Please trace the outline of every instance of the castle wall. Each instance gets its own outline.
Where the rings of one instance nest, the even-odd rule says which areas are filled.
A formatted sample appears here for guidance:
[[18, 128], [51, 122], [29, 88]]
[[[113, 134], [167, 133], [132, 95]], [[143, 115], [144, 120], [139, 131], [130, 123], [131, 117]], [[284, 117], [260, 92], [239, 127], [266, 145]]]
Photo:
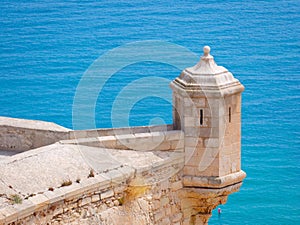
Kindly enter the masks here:
[[[179, 192], [182, 188], [181, 171], [184, 162], [182, 153], [178, 152], [169, 152], [167, 155], [162, 152], [156, 154], [148, 153], [146, 154], [133, 151], [118, 151], [123, 155], [132, 158], [138, 154], [138, 159], [146, 162], [141, 165], [133, 159], [129, 162], [125, 158], [123, 163], [116, 167], [106, 170], [99, 170], [92, 175], [78, 180], [71, 179], [71, 183], [58, 187], [57, 185], [48, 190], [36, 192], [24, 198], [22, 204], [8, 204], [2, 208], [0, 206], [0, 224], [10, 225], [17, 224], [108, 224], [182, 224], [183, 220], [183, 215], [181, 211], [181, 204]], [[27, 163], [22, 160], [18, 161], [16, 156], [11, 162], [12, 164]], [[61, 152], [68, 150], [56, 143], [55, 149], [61, 148]], [[76, 159], [81, 154], [73, 154]], [[14, 184], [14, 189], [18, 189], [18, 185]], [[43, 155], [48, 155], [45, 150]], [[28, 161], [33, 157], [28, 157]], [[39, 160], [37, 157], [34, 162]], [[76, 148], [72, 151], [76, 152]]]
[[181, 210], [180, 199], [178, 194], [182, 186], [180, 176], [176, 175], [164, 181], [148, 186], [130, 186], [124, 182], [112, 186], [94, 182], [97, 178], [89, 180], [90, 187], [84, 192], [75, 189], [77, 187], [70, 187], [62, 188], [61, 192], [46, 193], [40, 196], [35, 196], [30, 200], [35, 203], [32, 207], [31, 215], [20, 219], [21, 211], [14, 217], [20, 217], [18, 219], [11, 217], [16, 222], [6, 223], [10, 225], [15, 224], [51, 224], [55, 225], [62, 224], [80, 224], [84, 225], [97, 224], [107, 225], [116, 224], [132, 225], [151, 224], [161, 224], [159, 225], [170, 224], [176, 225], [183, 224], [184, 219]]
[[99, 129], [81, 130], [73, 130], [69, 132], [70, 134], [70, 139], [88, 138], [93, 137], [107, 136], [111, 136], [129, 134], [143, 133], [156, 132], [160, 132], [169, 131], [173, 130], [173, 125], [171, 124], [169, 125], [164, 125], [144, 126], [133, 127], [117, 128], [103, 128]]
[[[182, 181], [182, 171], [180, 170], [171, 176], [164, 179], [149, 183], [146, 185], [133, 185], [130, 181], [135, 179], [134, 171], [128, 168], [123, 168], [122, 174], [111, 171], [104, 175], [98, 175], [81, 181], [68, 186], [38, 194], [25, 200], [21, 205], [12, 205], [0, 210], [0, 224], [11, 225], [44, 224], [62, 225], [65, 224], [73, 225], [77, 224], [86, 225], [94, 224], [109, 225], [116, 225], [120, 224], [129, 225], [153, 224], [166, 225], [188, 225], [193, 224], [202, 225], [206, 225], [211, 215], [211, 211], [220, 204], [224, 204], [227, 200], [228, 194], [237, 191], [241, 184], [237, 184], [226, 188], [213, 190], [194, 188], [184, 188]], [[174, 161], [172, 165], [160, 167], [154, 173], [162, 173], [178, 164]], [[146, 174], [143, 178], [149, 179]]]
[[19, 119], [3, 117], [0, 117], [0, 150], [13, 151], [19, 152], [28, 150], [51, 144], [63, 139], [69, 139], [69, 129], [65, 128], [53, 123], [48, 122]]
[[[127, 134], [125, 130], [123, 135], [120, 131], [124, 129], [109, 130], [106, 134], [108, 136], [99, 136], [83, 138], [79, 138], [61, 141], [60, 143], [67, 144], [72, 144], [83, 145], [93, 147], [100, 147], [105, 148], [126, 150], [149, 151], [156, 150], [164, 151], [168, 150], [173, 151], [183, 151], [184, 145], [183, 132], [179, 130], [159, 131], [160, 127], [156, 127], [156, 131], [152, 132], [138, 133], [129, 133]], [[89, 136], [82, 131], [78, 131], [80, 137]], [[144, 131], [145, 129], [150, 127], [142, 127], [137, 131]], [[93, 131], [101, 133], [104, 130], [97, 130]], [[76, 131], [72, 133], [76, 135]], [[116, 131], [116, 133], [113, 132]]]
[[[173, 125], [146, 126], [122, 128], [113, 128], [84, 130], [71, 130], [58, 125], [54, 123], [40, 121], [20, 119], [4, 117], [0, 117], [0, 150], [20, 152], [52, 144], [58, 141], [72, 139], [71, 143], [77, 143], [81, 142], [89, 146], [105, 147], [121, 149], [134, 149], [138, 148], [142, 151], [140, 143], [142, 142], [142, 146], [151, 146], [147, 142], [151, 142], [152, 135], [146, 135], [155, 132], [157, 137], [156, 141], [162, 145], [156, 146], [156, 150], [165, 150], [174, 149], [175, 141], [171, 142], [172, 137], [168, 140], [165, 141], [157, 136], [164, 136], [163, 132], [172, 131]], [[145, 135], [138, 138], [141, 142], [134, 144], [134, 140], [129, 140], [137, 137], [139, 133], [145, 133]], [[101, 137], [102, 139], [94, 141], [87, 138], [95, 138]], [[127, 140], [132, 143], [126, 143]], [[110, 135], [110, 139], [106, 137]], [[125, 135], [129, 135], [126, 138]], [[89, 143], [85, 143], [86, 140]]]

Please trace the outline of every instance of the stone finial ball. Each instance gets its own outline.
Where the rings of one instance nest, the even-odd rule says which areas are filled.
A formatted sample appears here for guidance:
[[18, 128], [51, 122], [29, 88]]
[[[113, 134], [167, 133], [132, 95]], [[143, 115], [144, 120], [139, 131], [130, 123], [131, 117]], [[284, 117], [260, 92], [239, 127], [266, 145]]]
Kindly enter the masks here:
[[208, 55], [210, 52], [210, 47], [208, 46], [204, 46], [203, 50], [205, 55]]

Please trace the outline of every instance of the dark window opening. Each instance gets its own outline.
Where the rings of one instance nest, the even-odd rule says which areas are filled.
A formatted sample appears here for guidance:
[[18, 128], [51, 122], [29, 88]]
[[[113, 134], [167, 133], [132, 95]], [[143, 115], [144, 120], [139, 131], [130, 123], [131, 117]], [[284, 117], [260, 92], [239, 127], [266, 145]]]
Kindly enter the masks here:
[[229, 107], [229, 124], [231, 121], [231, 107]]
[[201, 109], [200, 112], [200, 125], [203, 125], [203, 109]]

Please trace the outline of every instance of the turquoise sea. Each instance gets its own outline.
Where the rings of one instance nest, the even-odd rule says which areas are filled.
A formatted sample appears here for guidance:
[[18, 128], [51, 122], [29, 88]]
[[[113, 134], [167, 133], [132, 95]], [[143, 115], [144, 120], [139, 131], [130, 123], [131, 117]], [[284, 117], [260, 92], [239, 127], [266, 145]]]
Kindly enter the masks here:
[[[67, 1], [50, 0], [44, 1], [32, 1], [2, 0], [0, 6], [0, 115], [4, 116], [51, 121], [72, 129], [72, 105], [77, 85], [87, 68], [101, 55], [116, 47], [136, 41], [153, 40], [168, 41], [185, 47], [201, 56], [203, 45], [210, 45], [217, 64], [227, 67], [246, 87], [243, 94], [242, 137], [242, 168], [248, 173], [240, 192], [230, 195], [227, 203], [221, 206], [222, 212], [220, 218], [215, 210], [209, 224], [285, 224], [300, 224], [300, 140], [299, 136], [300, 116], [300, 34], [300, 0], [229, 1], [191, 1], [147, 1], [143, 0], [121, 1], [81, 1], [77, 0]], [[181, 72], [172, 66], [155, 62], [142, 62], [125, 67], [112, 76], [107, 82], [99, 95], [95, 109], [97, 127], [111, 127], [110, 115], [114, 100], [118, 94], [126, 85], [139, 78], [153, 76], [161, 77], [172, 80]], [[163, 99], [148, 97], [136, 103], [130, 112], [130, 125], [145, 125], [155, 122], [158, 117], [166, 123], [172, 123], [171, 105]], [[191, 67], [197, 62], [190, 62]]]

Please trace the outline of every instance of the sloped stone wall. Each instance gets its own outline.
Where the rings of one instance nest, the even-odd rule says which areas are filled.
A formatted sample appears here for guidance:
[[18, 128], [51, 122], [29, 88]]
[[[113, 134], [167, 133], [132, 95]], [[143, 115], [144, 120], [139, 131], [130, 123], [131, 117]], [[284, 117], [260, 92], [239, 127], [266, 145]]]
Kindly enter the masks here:
[[0, 150], [13, 151], [25, 151], [47, 145], [51, 144], [64, 139], [69, 139], [69, 129], [65, 128], [53, 123], [48, 122], [19, 119], [3, 117], [0, 117]]
[[14, 225], [37, 224], [53, 224], [57, 225], [62, 224], [84, 224], [88, 225], [92, 224], [115, 225], [121, 224], [125, 225], [158, 224], [164, 225], [165, 224], [182, 224], [183, 218], [178, 191], [182, 188], [181, 174], [179, 173], [165, 180], [145, 186], [131, 186], [126, 181], [116, 177], [111, 179], [119, 182], [112, 183], [111, 180], [103, 180], [99, 182], [101, 178], [96, 176], [81, 183], [65, 187], [34, 196], [24, 201], [22, 205], [14, 205], [1, 211], [0, 214], [7, 213], [5, 220], [0, 220], [0, 224]]

